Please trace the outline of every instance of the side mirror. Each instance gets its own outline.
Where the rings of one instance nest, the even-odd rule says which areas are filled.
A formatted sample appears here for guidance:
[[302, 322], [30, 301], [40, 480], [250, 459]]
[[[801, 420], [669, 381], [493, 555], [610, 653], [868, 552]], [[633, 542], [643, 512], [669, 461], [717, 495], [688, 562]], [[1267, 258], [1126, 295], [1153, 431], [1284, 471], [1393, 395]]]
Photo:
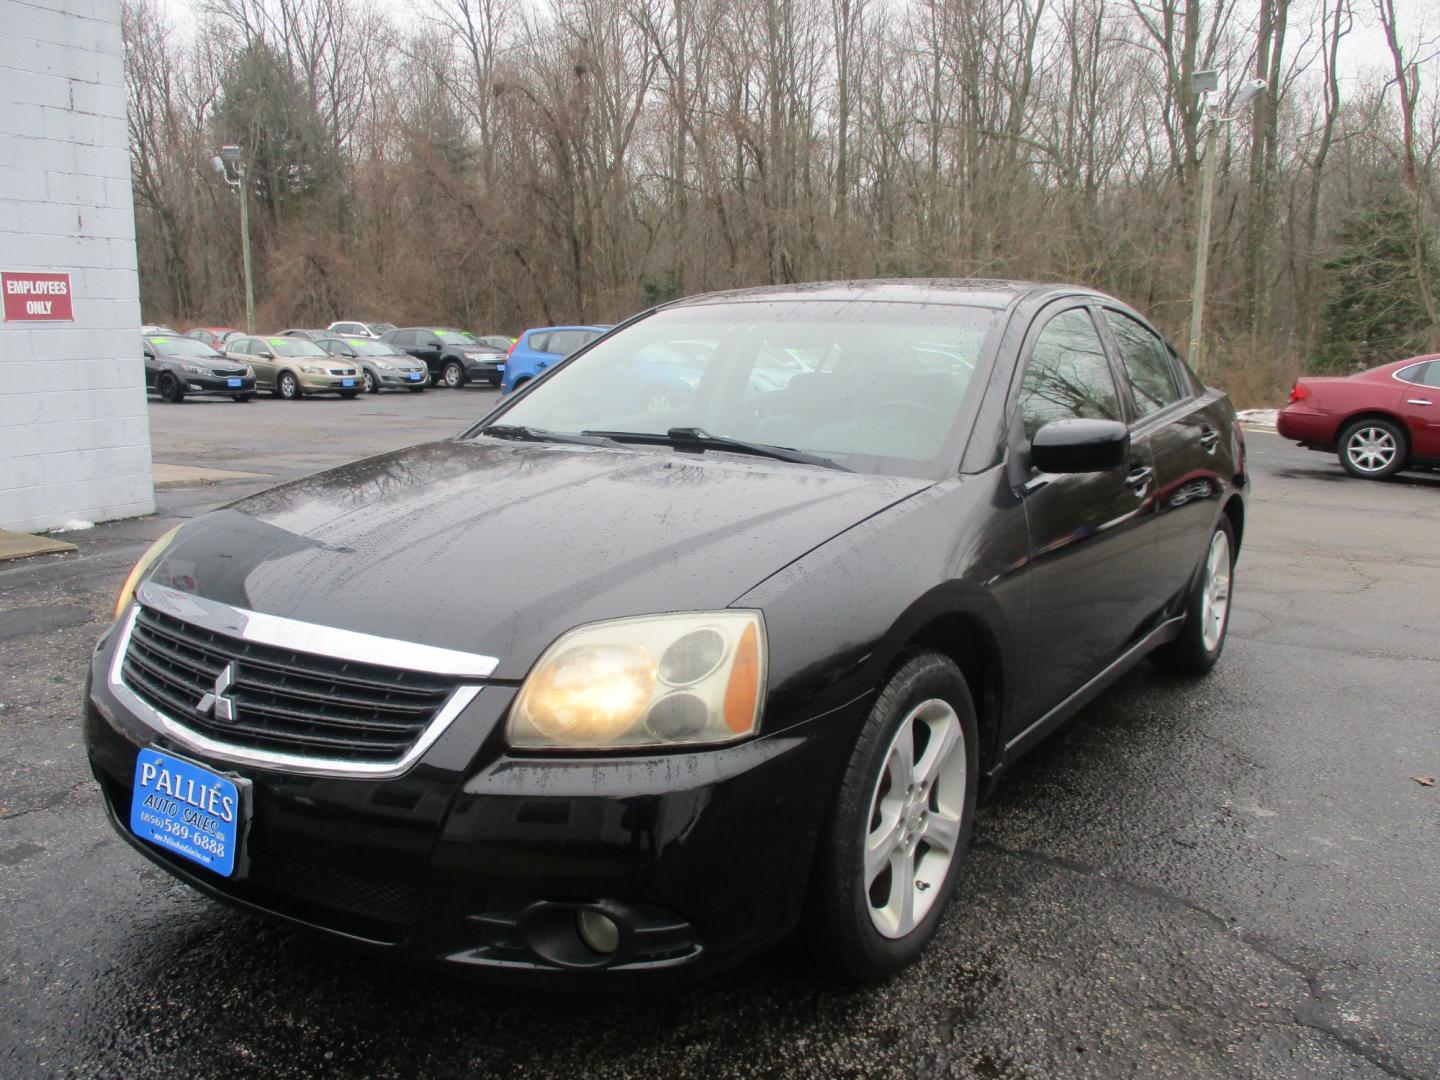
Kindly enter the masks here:
[[262, 350], [256, 354], [259, 358], [270, 359], [274, 359], [274, 353], [269, 350]]
[[1084, 473], [1104, 471], [1119, 467], [1126, 462], [1130, 446], [1129, 432], [1125, 425], [1117, 421], [1094, 419], [1062, 419], [1048, 422], [1036, 432], [1031, 444], [1031, 463], [1039, 471], [1051, 473]]

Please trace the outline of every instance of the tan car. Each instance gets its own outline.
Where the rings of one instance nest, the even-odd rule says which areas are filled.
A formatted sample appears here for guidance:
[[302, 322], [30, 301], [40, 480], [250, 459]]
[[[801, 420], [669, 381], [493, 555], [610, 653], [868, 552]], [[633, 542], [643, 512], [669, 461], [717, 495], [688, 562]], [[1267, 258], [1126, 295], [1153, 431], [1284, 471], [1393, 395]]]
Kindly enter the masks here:
[[343, 398], [352, 399], [359, 395], [362, 384], [360, 372], [353, 362], [333, 357], [311, 341], [295, 337], [264, 337], [236, 336], [226, 342], [226, 356], [238, 362], [248, 363], [254, 369], [257, 389], [268, 390], [282, 399], [293, 400], [309, 394], [336, 393]]

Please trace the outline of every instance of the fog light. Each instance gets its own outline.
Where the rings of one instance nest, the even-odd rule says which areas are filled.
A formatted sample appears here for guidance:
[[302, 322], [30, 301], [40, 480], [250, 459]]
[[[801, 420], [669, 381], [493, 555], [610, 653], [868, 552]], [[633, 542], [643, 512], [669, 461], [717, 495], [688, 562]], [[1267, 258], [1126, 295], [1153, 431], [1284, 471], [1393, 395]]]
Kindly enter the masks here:
[[579, 912], [577, 918], [577, 928], [582, 941], [593, 951], [600, 954], [613, 953], [619, 946], [619, 929], [615, 922], [603, 913], [587, 909]]

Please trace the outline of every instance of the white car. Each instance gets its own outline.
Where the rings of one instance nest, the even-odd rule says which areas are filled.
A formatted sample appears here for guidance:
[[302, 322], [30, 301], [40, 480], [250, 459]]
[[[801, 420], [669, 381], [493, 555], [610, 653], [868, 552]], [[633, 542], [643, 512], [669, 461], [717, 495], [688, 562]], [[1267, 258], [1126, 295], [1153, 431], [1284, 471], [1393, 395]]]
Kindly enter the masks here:
[[356, 321], [337, 321], [331, 323], [326, 329], [331, 333], [348, 336], [356, 336], [374, 338], [379, 338], [385, 333], [396, 328], [393, 324], [380, 322], [374, 323], [368, 323]]

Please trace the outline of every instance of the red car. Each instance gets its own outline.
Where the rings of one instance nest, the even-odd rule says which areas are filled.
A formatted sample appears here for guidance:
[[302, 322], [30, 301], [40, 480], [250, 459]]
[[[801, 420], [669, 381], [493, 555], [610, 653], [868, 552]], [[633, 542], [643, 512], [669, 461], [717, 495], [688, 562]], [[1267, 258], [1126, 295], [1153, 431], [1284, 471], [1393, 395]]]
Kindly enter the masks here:
[[1310, 449], [1337, 453], [1341, 465], [1353, 476], [1369, 479], [1384, 479], [1408, 467], [1440, 467], [1440, 353], [1391, 363], [1348, 377], [1303, 378], [1294, 383], [1289, 402], [1278, 414], [1277, 428], [1280, 435]]
[[201, 341], [215, 350], [223, 352], [224, 342], [231, 336], [241, 333], [238, 329], [227, 327], [196, 327], [186, 332], [183, 336]]

